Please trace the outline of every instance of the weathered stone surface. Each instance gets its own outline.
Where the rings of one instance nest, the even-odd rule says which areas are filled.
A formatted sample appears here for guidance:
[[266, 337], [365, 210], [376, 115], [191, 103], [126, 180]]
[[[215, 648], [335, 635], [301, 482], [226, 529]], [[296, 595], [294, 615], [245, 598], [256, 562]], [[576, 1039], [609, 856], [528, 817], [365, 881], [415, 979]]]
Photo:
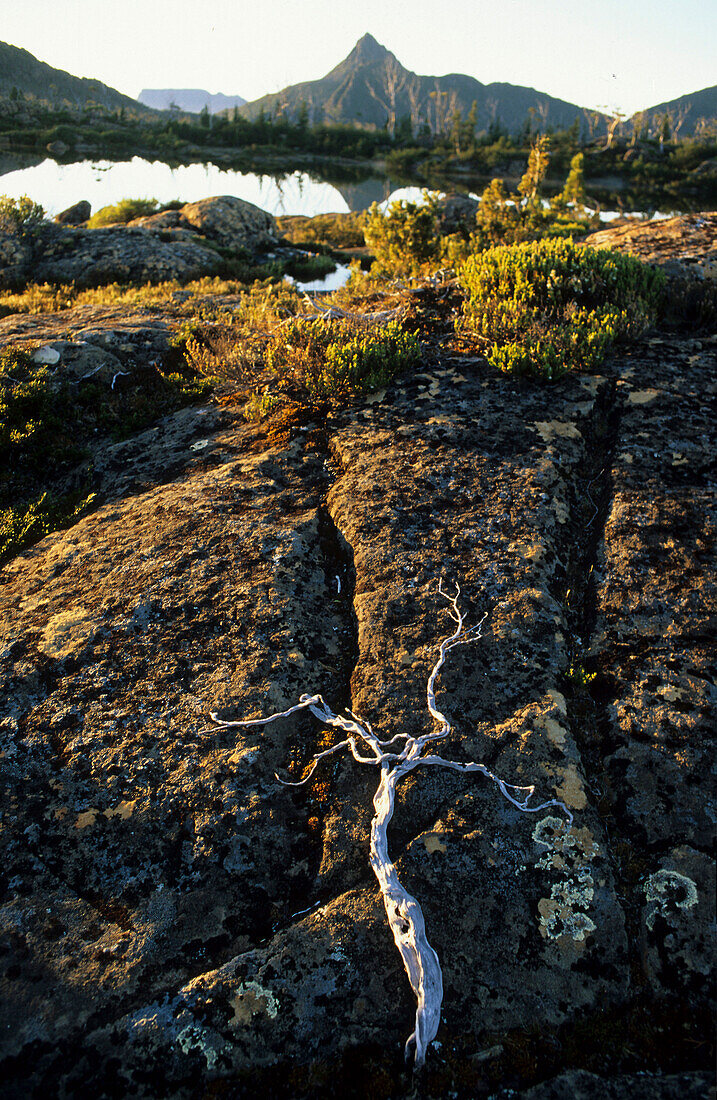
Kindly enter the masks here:
[[712, 778], [716, 695], [710, 672], [713, 658], [709, 641], [717, 590], [714, 567], [717, 514], [711, 470], [713, 459], [710, 404], [715, 395], [715, 338], [698, 341], [656, 341], [637, 356], [626, 357], [619, 366], [624, 407], [613, 471], [614, 492], [605, 530], [604, 561], [599, 589], [597, 630], [593, 646], [611, 686], [610, 714], [614, 752], [606, 762], [617, 814], [648, 843], [710, 845], [717, 816]]
[[633, 1076], [624, 1076], [613, 1079], [606, 1079], [582, 1070], [573, 1070], [529, 1090], [524, 1095], [525, 1100], [709, 1100], [714, 1094], [714, 1077], [707, 1073], [682, 1073], [663, 1077]]
[[[536, 785], [535, 802], [559, 797], [576, 816], [567, 832], [555, 807], [522, 815], [481, 777], [422, 767], [400, 786], [389, 841], [402, 880], [419, 901], [444, 974], [443, 1022], [421, 1086], [427, 1097], [526, 1095], [535, 1100], [572, 1096], [657, 1099], [709, 1096], [706, 1053], [713, 891], [706, 808], [710, 687], [705, 608], [711, 599], [707, 413], [713, 343], [668, 339], [618, 357], [602, 376], [566, 378], [549, 388], [496, 376], [483, 362], [427, 350], [421, 370], [349, 411], [262, 428], [243, 424], [229, 406], [188, 409], [94, 457], [108, 502], [68, 531], [54, 534], [4, 567], [0, 604], [0, 717], [3, 830], [0, 1066], [9, 1096], [54, 1095], [249, 1096], [407, 1095], [413, 1086], [399, 1066], [416, 1009], [366, 857], [377, 770], [340, 755], [325, 759], [306, 788], [286, 788], [275, 776], [299, 778], [309, 758], [336, 739], [303, 712], [269, 725], [219, 729], [207, 717], [261, 718], [315, 691], [370, 720], [380, 737], [429, 731], [425, 681], [452, 623], [436, 586], [460, 582], [471, 623], [488, 613], [481, 640], [451, 652], [436, 689], [455, 730], [440, 750], [447, 759], [482, 761], [507, 782]], [[79, 329], [88, 346], [121, 360], [132, 332], [147, 356], [167, 331], [138, 316], [119, 322], [83, 312]], [[5, 319], [15, 338], [38, 339], [40, 321]], [[44, 342], [68, 356], [59, 331], [49, 327]], [[599, 676], [576, 686], [582, 661]]]
[[658, 992], [670, 989], [683, 991], [689, 996], [701, 999], [709, 998], [713, 974], [716, 947], [714, 914], [715, 884], [715, 865], [711, 857], [683, 845], [662, 858], [659, 867], [648, 876], [645, 883], [645, 903], [642, 913], [642, 952], [649, 981]]
[[87, 221], [91, 214], [91, 204], [85, 200], [81, 200], [63, 211], [55, 217], [54, 221], [59, 224], [73, 226], [80, 225]]
[[250, 203], [233, 196], [220, 196], [184, 205], [181, 211], [181, 224], [193, 227], [203, 235], [223, 246], [235, 250], [254, 251], [261, 248], [269, 248], [277, 242], [279, 235], [273, 216]]
[[5, 233], [0, 231], [0, 287], [13, 286], [25, 278], [29, 269], [32, 253], [31, 245], [27, 240], [14, 233]]
[[437, 231], [442, 235], [461, 233], [467, 237], [475, 228], [475, 217], [479, 204], [478, 200], [462, 193], [450, 193], [443, 196], [439, 201], [439, 210], [437, 220]]
[[29, 243], [12, 234], [0, 234], [0, 288], [13, 287], [27, 281], [72, 282], [81, 287], [100, 285], [109, 282], [138, 282], [176, 279], [184, 281], [220, 270], [222, 258], [207, 241], [244, 256], [253, 257], [278, 243], [278, 231], [272, 216], [251, 204], [230, 196], [221, 196], [186, 205], [179, 211], [168, 211], [124, 225], [95, 229], [68, 228], [79, 218], [78, 209], [88, 204], [80, 203], [55, 219], [58, 225], [45, 223]]
[[624, 224], [598, 231], [585, 239], [585, 243], [595, 248], [613, 248], [627, 251], [647, 262], [681, 268], [696, 276], [717, 278], [717, 211], [682, 215], [657, 222]]
[[74, 282], [79, 286], [93, 286], [114, 281], [153, 281], [194, 278], [217, 269], [219, 260], [215, 253], [198, 243], [166, 242], [144, 230], [122, 227], [88, 230], [64, 230], [58, 227], [53, 233], [45, 232], [38, 246], [32, 269], [32, 278], [39, 282]]

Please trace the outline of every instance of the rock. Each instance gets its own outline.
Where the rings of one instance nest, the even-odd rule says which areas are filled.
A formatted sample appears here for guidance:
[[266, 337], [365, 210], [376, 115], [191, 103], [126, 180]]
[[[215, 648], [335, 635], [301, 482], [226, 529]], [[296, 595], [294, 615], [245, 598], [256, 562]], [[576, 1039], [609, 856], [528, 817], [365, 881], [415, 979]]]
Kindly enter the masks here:
[[717, 279], [717, 211], [682, 215], [673, 218], [645, 223], [641, 222], [624, 224], [598, 231], [585, 238], [585, 243], [595, 248], [611, 248], [628, 251], [644, 261], [660, 265], [679, 263], [690, 275]]
[[522, 1094], [523, 1100], [710, 1100], [713, 1095], [713, 1076], [708, 1073], [684, 1073], [662, 1076], [635, 1075], [606, 1078], [581, 1070], [571, 1070], [551, 1080], [528, 1090]]
[[181, 211], [181, 224], [188, 224], [200, 233], [223, 247], [238, 251], [243, 250], [250, 253], [270, 248], [278, 242], [279, 233], [273, 216], [250, 203], [232, 196], [220, 196], [185, 205]]
[[63, 140], [56, 140], [47, 144], [46, 149], [53, 157], [60, 157], [65, 155], [69, 151], [69, 147]]
[[[340, 753], [322, 761], [309, 786], [284, 786], [337, 737], [301, 710], [272, 724], [216, 727], [207, 713], [241, 721], [265, 717], [319, 691], [336, 710], [349, 705], [384, 738], [436, 728], [425, 707], [426, 680], [453, 622], [437, 584], [461, 582], [469, 624], [486, 616], [480, 640], [452, 650], [436, 681], [437, 701], [454, 725], [450, 739], [434, 748], [449, 760], [480, 761], [508, 783], [535, 785], [536, 814], [521, 814], [486, 777], [425, 765], [400, 786], [388, 841], [400, 877], [420, 904], [443, 972], [442, 1024], [420, 1087], [430, 1096], [528, 1095], [530, 1100], [707, 1098], [711, 1004], [707, 979], [712, 883], [706, 845], [711, 686], [706, 608], [711, 607], [708, 410], [713, 342], [662, 338], [622, 351], [601, 376], [568, 376], [550, 388], [498, 375], [481, 360], [426, 345], [422, 366], [361, 406], [253, 426], [219, 403], [186, 410], [93, 456], [105, 503], [67, 530], [53, 534], [3, 567], [0, 591], [0, 771], [5, 892], [0, 897], [0, 1068], [8, 1095], [79, 1095], [316, 1097], [342, 1093], [401, 1097], [413, 1087], [401, 1060], [416, 1008], [366, 856], [377, 770]], [[81, 309], [54, 319], [5, 318], [0, 339], [37, 340], [60, 351], [62, 371], [72, 354], [128, 356], [129, 333], [146, 360], [166, 339], [166, 320]], [[575, 813], [568, 830], [555, 798]], [[598, 674], [579, 680], [577, 659]]]
[[29, 241], [15, 233], [8, 233], [0, 231], [0, 288], [13, 289], [24, 282], [30, 270], [32, 255], [32, 247]]
[[80, 225], [87, 221], [90, 217], [91, 213], [91, 204], [85, 200], [81, 200], [60, 213], [55, 217], [54, 221], [61, 225], [73, 226]]
[[46, 345], [36, 349], [32, 354], [31, 358], [34, 363], [48, 365], [56, 365], [60, 359], [60, 352], [55, 348]]
[[10, 234], [0, 234], [0, 288], [13, 287], [25, 281], [74, 282], [80, 287], [94, 286], [113, 281], [126, 282], [160, 281], [173, 279], [186, 280], [218, 272], [223, 258], [207, 241], [239, 256], [252, 258], [276, 244], [279, 236], [273, 216], [230, 195], [188, 204], [179, 211], [166, 211], [121, 225], [100, 229], [71, 229], [74, 219], [89, 211], [88, 205], [80, 203], [54, 220], [60, 224], [43, 226], [31, 245]]
[[197, 243], [164, 241], [145, 230], [120, 227], [91, 230], [74, 230], [54, 225], [43, 232], [37, 248], [31, 275], [37, 281], [72, 282], [81, 287], [94, 286], [110, 282], [139, 282], [177, 279], [186, 280], [216, 271], [220, 264], [220, 259], [215, 252]]
[[711, 857], [682, 845], [660, 860], [660, 866], [647, 876], [644, 886], [645, 899], [641, 923], [641, 951], [649, 981], [659, 994], [669, 990], [679, 990], [689, 997], [703, 1000], [709, 997], [717, 945], [715, 931], [715, 864]]
[[458, 193], [450, 193], [443, 196], [439, 201], [439, 210], [437, 218], [437, 231], [441, 236], [459, 232], [466, 237], [475, 229], [475, 218], [479, 205], [479, 201], [467, 195]]

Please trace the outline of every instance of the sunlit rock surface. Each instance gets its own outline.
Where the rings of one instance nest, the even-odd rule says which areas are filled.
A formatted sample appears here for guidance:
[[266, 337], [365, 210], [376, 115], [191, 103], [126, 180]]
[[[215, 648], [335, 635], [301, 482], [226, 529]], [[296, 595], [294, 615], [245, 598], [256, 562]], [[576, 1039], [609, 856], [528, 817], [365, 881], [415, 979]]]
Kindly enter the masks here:
[[306, 789], [283, 787], [331, 737], [304, 713], [263, 728], [219, 730], [207, 717], [258, 718], [320, 691], [334, 708], [350, 706], [382, 735], [427, 732], [426, 679], [450, 624], [437, 582], [459, 580], [470, 623], [488, 612], [482, 641], [451, 652], [437, 694], [456, 731], [443, 755], [483, 761], [509, 782], [536, 785], [539, 798], [560, 798], [576, 816], [568, 833], [553, 812], [522, 816], [480, 777], [423, 768], [400, 786], [388, 845], [406, 886], [419, 901], [444, 973], [443, 1021], [420, 1082], [424, 1095], [636, 1098], [709, 1097], [710, 960], [715, 946], [709, 734], [714, 728], [708, 616], [714, 604], [713, 482], [706, 403], [714, 383], [715, 338], [654, 337], [608, 363], [603, 376], [567, 378], [548, 388], [495, 376], [481, 361], [427, 351], [420, 371], [349, 412], [272, 427], [247, 426], [231, 406], [182, 411], [121, 448], [104, 468], [107, 504], [13, 560], [2, 569], [0, 666], [3, 859], [0, 1066], [7, 1096], [400, 1096], [413, 1088], [401, 1054], [416, 1009], [366, 857], [376, 773], [338, 756], [323, 763]]

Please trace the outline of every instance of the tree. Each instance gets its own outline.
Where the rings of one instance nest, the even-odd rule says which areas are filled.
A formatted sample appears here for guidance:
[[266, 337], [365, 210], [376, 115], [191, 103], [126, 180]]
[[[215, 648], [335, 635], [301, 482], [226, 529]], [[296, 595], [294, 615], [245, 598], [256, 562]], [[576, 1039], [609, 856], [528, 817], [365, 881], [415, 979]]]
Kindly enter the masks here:
[[584, 153], [577, 153], [571, 160], [569, 173], [560, 197], [565, 204], [572, 204], [577, 207], [583, 207], [586, 203], [586, 198], [584, 186]]
[[526, 171], [518, 185], [518, 191], [522, 198], [524, 207], [530, 210], [536, 210], [539, 206], [539, 194], [542, 183], [546, 174], [549, 161], [549, 139], [547, 135], [538, 135], [533, 143], [530, 152]]
[[477, 123], [477, 117], [478, 109], [476, 100], [473, 100], [470, 110], [463, 125], [462, 136], [462, 143], [464, 147], [473, 150], [475, 147], [475, 143]]
[[464, 126], [460, 109], [456, 108], [452, 114], [451, 119], [451, 128], [450, 132], [451, 142], [457, 155], [461, 154], [462, 148], [462, 144], [463, 130]]
[[421, 88], [420, 78], [414, 74], [408, 82], [406, 88], [409, 101], [410, 118], [413, 131], [417, 132], [422, 121], [420, 108]]
[[285, 711], [260, 719], [223, 722], [212, 712], [211, 719], [222, 729], [265, 725], [307, 708], [322, 723], [340, 730], [346, 736], [336, 744], [314, 755], [308, 774], [297, 782], [278, 781], [288, 786], [302, 786], [310, 779], [319, 761], [346, 748], [357, 763], [379, 767], [380, 774], [373, 802], [375, 811], [371, 826], [369, 862], [379, 884], [389, 925], [416, 998], [417, 1005], [415, 1027], [405, 1044], [406, 1058], [414, 1050], [414, 1067], [423, 1065], [427, 1048], [437, 1033], [443, 995], [442, 974], [438, 956], [427, 939], [423, 914], [419, 902], [403, 888], [388, 852], [387, 830], [394, 812], [395, 794], [398, 782], [419, 766], [444, 767], [463, 773], [479, 773], [495, 783], [506, 800], [521, 812], [536, 813], [552, 807], [560, 808], [566, 815], [568, 826], [572, 825], [573, 815], [563, 802], [552, 798], [535, 807], [528, 804], [535, 790], [534, 786], [518, 786], [507, 783], [480, 763], [448, 760], [425, 750], [448, 737], [451, 732], [450, 722], [437, 706], [435, 692], [436, 680], [450, 649], [480, 640], [485, 616], [474, 626], [464, 630], [465, 615], [459, 609], [460, 586], [452, 598], [445, 593], [441, 583], [438, 591], [448, 600], [456, 629], [439, 644], [438, 657], [427, 681], [427, 710], [439, 729], [417, 737], [400, 733], [388, 740], [381, 740], [374, 732], [369, 722], [350, 712], [345, 716], [333, 714], [321, 695], [301, 696], [299, 703]]

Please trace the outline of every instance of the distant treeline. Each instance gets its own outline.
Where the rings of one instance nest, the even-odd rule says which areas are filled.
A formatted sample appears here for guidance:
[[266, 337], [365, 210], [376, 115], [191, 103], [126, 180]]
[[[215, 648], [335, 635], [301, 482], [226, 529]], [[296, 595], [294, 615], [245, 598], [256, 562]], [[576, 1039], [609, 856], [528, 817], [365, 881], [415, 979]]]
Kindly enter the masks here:
[[617, 175], [646, 192], [672, 194], [686, 183], [688, 193], [697, 195], [714, 188], [714, 173], [708, 165], [717, 155], [717, 127], [697, 138], [676, 138], [666, 119], [658, 136], [635, 127], [622, 134], [618, 119], [602, 136], [587, 135], [577, 119], [568, 129], [541, 128], [531, 113], [517, 133], [509, 133], [497, 119], [484, 132], [477, 132], [474, 109], [464, 117], [459, 110], [447, 119], [444, 130], [437, 134], [424, 125], [414, 129], [408, 116], [398, 120], [393, 132], [338, 125], [311, 125], [306, 109], [294, 120], [262, 114], [250, 121], [237, 110], [213, 116], [205, 109], [199, 116], [165, 111], [149, 119], [124, 108], [113, 110], [92, 103], [84, 108], [52, 106], [17, 95], [0, 100], [0, 150], [19, 152], [51, 152], [52, 156], [152, 154], [171, 162], [222, 153], [222, 162], [270, 153], [369, 163], [381, 161], [393, 178], [428, 184], [459, 174], [521, 176], [533, 141], [541, 129], [550, 135], [550, 178], [563, 178], [575, 153], [584, 151], [586, 181]]

